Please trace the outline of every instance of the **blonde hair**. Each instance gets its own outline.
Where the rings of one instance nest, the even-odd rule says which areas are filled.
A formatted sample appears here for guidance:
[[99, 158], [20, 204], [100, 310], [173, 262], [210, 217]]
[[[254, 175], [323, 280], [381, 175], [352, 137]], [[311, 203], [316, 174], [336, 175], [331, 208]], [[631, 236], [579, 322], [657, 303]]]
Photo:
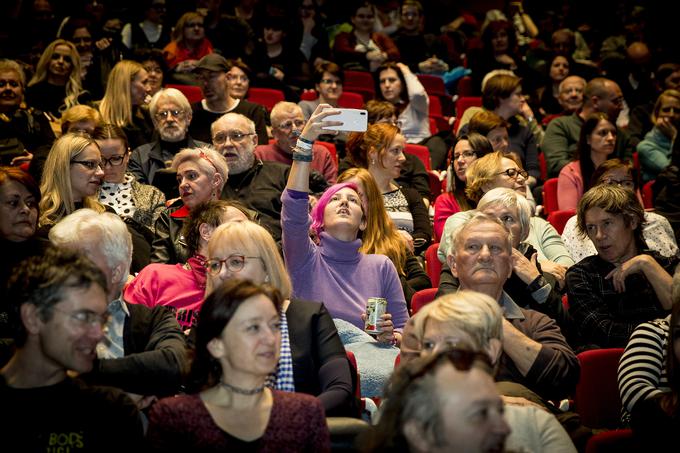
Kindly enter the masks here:
[[86, 105], [76, 105], [64, 111], [61, 118], [61, 124], [62, 134], [68, 133], [68, 129], [73, 123], [77, 123], [81, 121], [91, 121], [95, 123], [95, 127], [101, 123], [102, 121], [100, 113], [95, 109]]
[[[292, 285], [277, 246], [272, 236], [265, 228], [251, 221], [233, 221], [222, 224], [215, 229], [208, 243], [208, 259], [215, 257], [218, 250], [228, 244], [232, 244], [242, 250], [244, 254], [261, 258], [265, 273], [269, 278], [269, 283], [279, 291], [284, 299], [290, 299], [292, 291]], [[210, 274], [207, 281], [206, 295], [211, 293], [214, 289]]]
[[304, 118], [302, 110], [297, 104], [290, 102], [282, 101], [275, 104], [271, 111], [270, 116], [271, 123], [273, 127], [277, 127], [280, 125], [281, 119], [284, 115], [300, 114]]
[[228, 179], [228, 165], [225, 157], [217, 151], [208, 146], [194, 148], [184, 148], [174, 156], [171, 165], [171, 169], [176, 171], [181, 164], [188, 161], [195, 162], [202, 171], [211, 178], [217, 173], [221, 176], [221, 182], [217, 189], [218, 194], [221, 192]]
[[509, 157], [498, 151], [489, 154], [473, 161], [466, 171], [466, 195], [476, 203], [481, 199], [485, 192], [485, 187], [493, 181], [501, 170], [503, 159]]
[[182, 15], [178, 20], [174, 28], [173, 28], [171, 36], [172, 40], [184, 47], [186, 47], [184, 32], [185, 27], [188, 22], [194, 19], [199, 19], [204, 23], [204, 16], [197, 12], [187, 12]]
[[368, 205], [364, 207], [365, 216], [367, 223], [366, 229], [362, 232], [362, 245], [359, 251], [368, 254], [381, 254], [386, 256], [392, 261], [400, 275], [405, 276], [407, 253], [405, 243], [385, 209], [383, 197], [376, 184], [375, 180], [368, 170], [361, 168], [350, 168], [341, 174], [338, 179], [338, 183], [346, 182], [355, 177], [363, 188]]
[[39, 60], [36, 67], [36, 72], [28, 84], [29, 87], [39, 83], [47, 79], [48, 75], [48, 70], [52, 57], [55, 52], [56, 47], [61, 45], [68, 47], [72, 66], [65, 88], [66, 95], [64, 99], [64, 105], [60, 107], [60, 112], [79, 104], [78, 97], [83, 91], [81, 80], [81, 62], [79, 54], [74, 44], [63, 39], [57, 39], [51, 43], [46, 47]]
[[109, 75], [105, 93], [99, 106], [99, 110], [105, 123], [113, 124], [119, 127], [124, 128], [133, 123], [133, 110], [131, 92], [131, 82], [141, 70], [144, 70], [143, 66], [139, 63], [129, 60], [122, 60], [114, 66]]
[[[40, 188], [42, 195], [40, 206], [41, 215], [39, 221], [39, 225], [49, 225], [55, 223], [76, 210], [73, 198], [70, 173], [71, 161], [83, 152], [86, 148], [93, 145], [99, 150], [97, 143], [90, 137], [84, 134], [68, 133], [55, 141], [47, 157], [44, 167]], [[104, 206], [99, 203], [96, 196], [83, 198], [83, 207], [92, 209], [100, 213], [105, 211]]]

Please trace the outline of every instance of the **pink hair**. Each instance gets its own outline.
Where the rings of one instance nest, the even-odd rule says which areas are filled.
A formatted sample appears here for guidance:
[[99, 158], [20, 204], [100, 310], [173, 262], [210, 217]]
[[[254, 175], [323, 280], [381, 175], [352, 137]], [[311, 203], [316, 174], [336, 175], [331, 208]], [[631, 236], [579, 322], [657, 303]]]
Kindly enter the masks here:
[[[350, 182], [348, 183], [338, 183], [328, 188], [322, 195], [317, 203], [312, 210], [311, 214], [312, 220], [311, 230], [318, 236], [324, 229], [324, 211], [332, 196], [342, 189], [346, 188], [350, 188], [358, 193], [358, 186], [354, 183]], [[363, 212], [363, 205], [362, 210]]]

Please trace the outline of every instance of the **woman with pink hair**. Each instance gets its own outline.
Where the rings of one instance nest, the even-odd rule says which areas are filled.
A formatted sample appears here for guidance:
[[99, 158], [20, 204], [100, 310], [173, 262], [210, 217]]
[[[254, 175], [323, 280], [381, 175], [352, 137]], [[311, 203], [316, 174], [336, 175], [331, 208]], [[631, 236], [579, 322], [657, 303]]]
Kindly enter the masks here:
[[[320, 104], [313, 113], [302, 132], [293, 153], [293, 162], [286, 189], [282, 196], [282, 233], [284, 255], [293, 285], [293, 297], [323, 302], [333, 317], [342, 319], [363, 330], [364, 324], [363, 318], [368, 298], [379, 297], [387, 300], [387, 311], [378, 324], [381, 331], [376, 337], [379, 342], [397, 344], [401, 341], [401, 331], [408, 317], [406, 303], [397, 272], [391, 261], [383, 255], [364, 254], [358, 251], [362, 241], [358, 238], [366, 226], [366, 220], [357, 186], [353, 183], [336, 184], [327, 189], [312, 210], [311, 218], [308, 214], [309, 190], [308, 184], [312, 157], [312, 144], [319, 134], [329, 132], [327, 128], [343, 124], [332, 120], [332, 115], [340, 113], [327, 104]], [[308, 233], [310, 226], [319, 238], [318, 245], [310, 239]]]

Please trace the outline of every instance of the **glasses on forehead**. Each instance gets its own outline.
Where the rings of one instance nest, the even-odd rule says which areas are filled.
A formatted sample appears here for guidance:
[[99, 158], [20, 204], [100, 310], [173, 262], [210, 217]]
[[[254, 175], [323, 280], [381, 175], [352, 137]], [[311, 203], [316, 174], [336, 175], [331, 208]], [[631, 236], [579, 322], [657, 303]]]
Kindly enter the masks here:
[[222, 145], [226, 143], [228, 139], [235, 143], [239, 143], [243, 141], [248, 136], [255, 135], [255, 133], [251, 133], [233, 132], [227, 133], [222, 132], [215, 134], [212, 138], [213, 144], [218, 145]]
[[89, 170], [92, 171], [98, 169], [96, 168], [104, 169], [104, 165], [101, 161], [93, 160], [73, 160], [69, 162], [72, 164], [78, 164], [83, 166]]
[[247, 256], [239, 254], [233, 254], [224, 259], [211, 259], [206, 262], [205, 266], [208, 272], [212, 275], [218, 275], [221, 271], [224, 265], [231, 272], [240, 272], [244, 267], [247, 259], [261, 259], [261, 257], [251, 256]]
[[450, 348], [430, 356], [422, 367], [417, 368], [414, 373], [410, 374], [411, 380], [414, 380], [426, 374], [444, 360], [446, 360], [454, 366], [458, 371], [468, 371], [474, 366], [479, 366], [488, 373], [492, 374], [493, 368], [489, 356], [483, 352], [456, 347], [457, 348]]
[[304, 120], [295, 120], [293, 121], [289, 121], [282, 123], [277, 126], [277, 128], [284, 130], [290, 130], [294, 126], [298, 129], [302, 129], [306, 123]]
[[185, 115], [183, 110], [175, 109], [170, 109], [172, 110], [168, 110], [158, 111], [155, 115], [156, 119], [158, 120], [162, 120], [168, 118], [169, 116], [173, 116], [175, 118], [181, 118]]
[[101, 328], [105, 327], [109, 321], [110, 315], [108, 311], [101, 314], [88, 310], [82, 310], [71, 312], [54, 307], [52, 308], [56, 311], [65, 314], [79, 325], [83, 327], [90, 326], [92, 327], [97, 326]]

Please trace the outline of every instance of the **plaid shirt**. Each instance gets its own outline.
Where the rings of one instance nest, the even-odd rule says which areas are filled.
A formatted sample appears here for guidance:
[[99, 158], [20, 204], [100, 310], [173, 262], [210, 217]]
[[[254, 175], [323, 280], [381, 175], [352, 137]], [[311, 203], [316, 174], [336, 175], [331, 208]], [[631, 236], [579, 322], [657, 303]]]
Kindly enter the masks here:
[[[625, 280], [625, 292], [617, 293], [611, 279], [605, 278], [616, 266], [595, 255], [584, 259], [570, 268], [566, 276], [569, 304], [569, 311], [576, 325], [582, 345], [593, 345], [602, 348], [625, 347], [635, 327], [643, 322], [665, 317], [669, 313], [662, 306], [652, 286], [642, 273], [631, 274]], [[656, 252], [645, 250], [643, 254], [651, 255], [671, 276], [678, 261], [676, 257], [666, 258]]]
[[285, 312], [281, 312], [281, 342], [280, 357], [277, 366], [276, 372], [270, 375], [266, 381], [266, 385], [271, 388], [282, 391], [291, 392], [295, 392], [295, 386], [293, 368], [292, 352], [290, 346], [289, 333], [287, 319]]

